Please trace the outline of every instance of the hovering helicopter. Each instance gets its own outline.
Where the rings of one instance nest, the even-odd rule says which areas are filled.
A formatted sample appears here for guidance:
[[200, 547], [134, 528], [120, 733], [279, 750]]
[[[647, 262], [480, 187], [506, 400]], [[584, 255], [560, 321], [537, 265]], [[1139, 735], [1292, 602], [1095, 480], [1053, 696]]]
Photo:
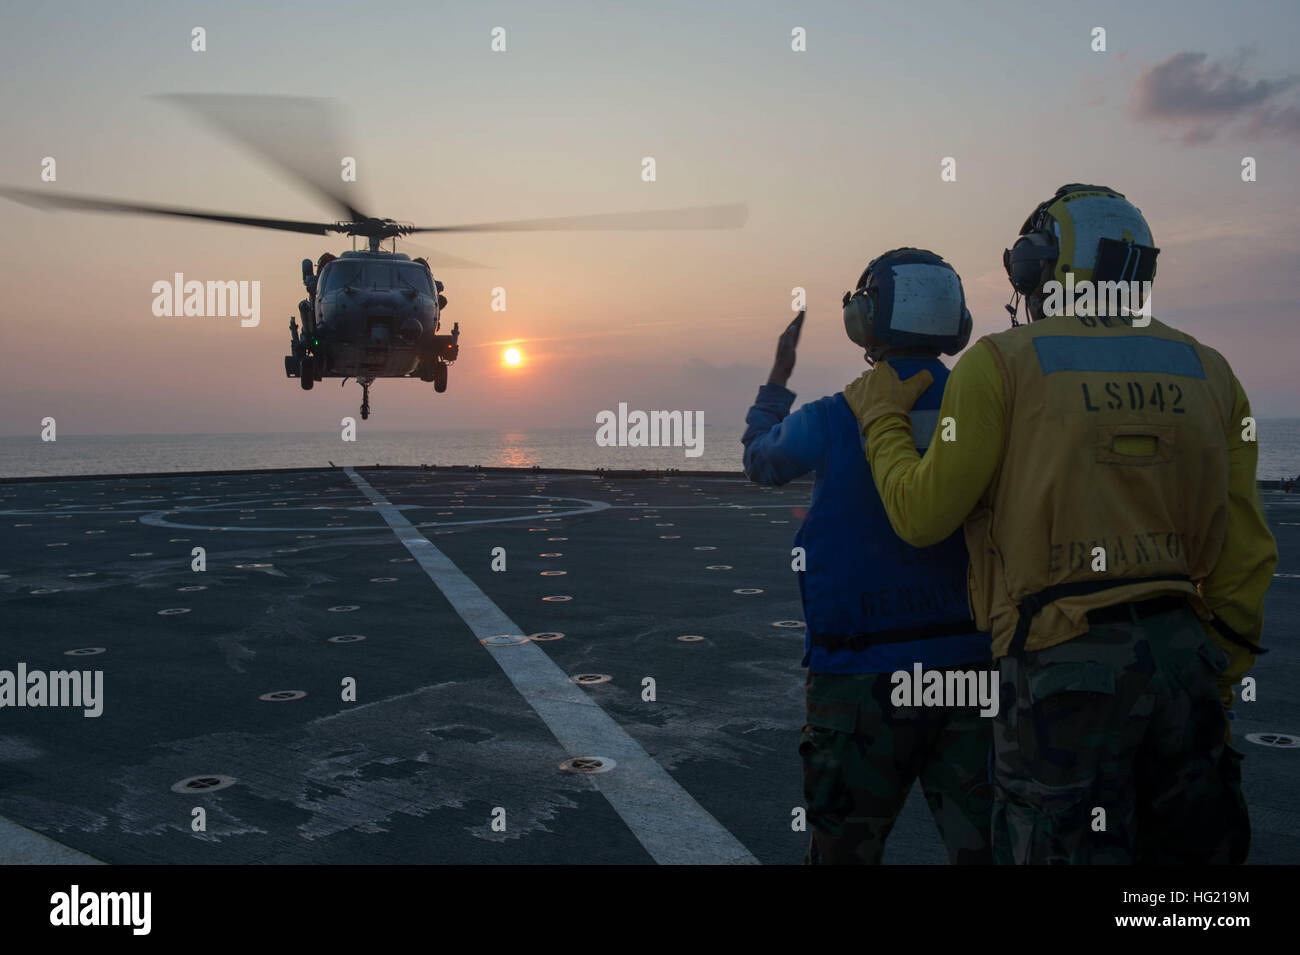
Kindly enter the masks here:
[[[459, 357], [459, 324], [442, 334], [442, 313], [447, 304], [443, 283], [433, 276], [430, 260], [441, 267], [478, 267], [476, 263], [435, 252], [414, 259], [396, 250], [396, 239], [418, 233], [489, 232], [569, 230], [650, 230], [738, 228], [748, 216], [745, 204], [737, 204], [443, 226], [423, 227], [362, 213], [355, 183], [341, 178], [338, 164], [345, 153], [336, 147], [329, 101], [309, 98], [205, 94], [164, 96], [273, 162], [340, 211], [344, 217], [332, 222], [311, 222], [240, 215], [0, 186], [0, 196], [32, 207], [175, 217], [325, 236], [336, 232], [353, 237], [353, 250], [302, 261], [302, 278], [307, 295], [290, 321], [290, 354], [283, 357], [286, 377], [298, 378], [304, 391], [326, 378], [354, 379], [362, 386], [361, 418], [370, 417], [369, 390], [376, 378], [414, 377], [433, 384], [435, 392], [446, 392], [449, 365]], [[356, 250], [357, 238], [365, 240], [366, 249]]]

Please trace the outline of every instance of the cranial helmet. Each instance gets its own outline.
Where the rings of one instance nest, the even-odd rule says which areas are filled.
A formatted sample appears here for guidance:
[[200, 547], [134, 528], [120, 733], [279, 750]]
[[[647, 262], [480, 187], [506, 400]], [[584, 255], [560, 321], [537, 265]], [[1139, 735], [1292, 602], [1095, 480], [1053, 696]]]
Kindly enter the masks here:
[[965, 303], [963, 286], [957, 272], [938, 255], [922, 249], [906, 247], [886, 252], [869, 263], [859, 280], [855, 291], [845, 293], [843, 300], [845, 329], [850, 339], [869, 351], [884, 346], [901, 349], [927, 349], [954, 356], [969, 342], [973, 322]]
[[1154, 247], [1151, 231], [1140, 211], [1121, 194], [1104, 186], [1073, 183], [1060, 187], [1053, 197], [1039, 204], [1022, 225], [1019, 239], [1004, 254], [1002, 262], [1016, 294], [1033, 296], [1049, 281], [1065, 282], [1066, 274], [1072, 272], [1075, 282], [1150, 281], [1154, 278], [1159, 250]]

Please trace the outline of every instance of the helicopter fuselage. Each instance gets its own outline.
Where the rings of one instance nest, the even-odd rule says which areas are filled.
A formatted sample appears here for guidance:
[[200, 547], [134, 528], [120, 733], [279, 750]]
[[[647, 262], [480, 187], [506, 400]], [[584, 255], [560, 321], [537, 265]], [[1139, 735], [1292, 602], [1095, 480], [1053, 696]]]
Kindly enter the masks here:
[[347, 252], [325, 264], [317, 278], [312, 304], [315, 321], [308, 340], [310, 352], [317, 357], [317, 377], [397, 377], [413, 375], [425, 377], [437, 362], [449, 362], [455, 358], [455, 345], [451, 335], [437, 335], [440, 319], [437, 285], [428, 267], [398, 252]]

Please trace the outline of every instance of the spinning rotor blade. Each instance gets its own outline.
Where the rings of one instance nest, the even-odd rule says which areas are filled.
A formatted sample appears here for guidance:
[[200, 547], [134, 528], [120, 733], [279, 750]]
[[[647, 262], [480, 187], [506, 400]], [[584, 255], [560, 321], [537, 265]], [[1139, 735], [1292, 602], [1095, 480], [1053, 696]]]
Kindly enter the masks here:
[[363, 201], [355, 183], [345, 183], [341, 176], [343, 158], [352, 154], [340, 146], [336, 131], [336, 110], [328, 99], [261, 95], [195, 94], [168, 94], [160, 98], [179, 105], [222, 133], [237, 140], [311, 188], [353, 222], [368, 218], [354, 203]]
[[191, 209], [50, 193], [40, 190], [35, 190], [0, 187], [0, 196], [22, 204], [37, 208], [64, 208], [83, 211], [181, 217], [318, 235], [341, 231], [337, 223], [315, 223], [290, 220], [230, 215]]
[[461, 258], [407, 241], [401, 243], [403, 251], [415, 254], [424, 258], [431, 268], [435, 269], [444, 268], [456, 268], [477, 269], [490, 268], [491, 266]]
[[417, 227], [409, 231], [419, 233], [600, 230], [680, 230], [737, 228], [744, 224], [748, 210], [745, 204], [722, 205], [565, 217], [560, 217], [435, 227]]

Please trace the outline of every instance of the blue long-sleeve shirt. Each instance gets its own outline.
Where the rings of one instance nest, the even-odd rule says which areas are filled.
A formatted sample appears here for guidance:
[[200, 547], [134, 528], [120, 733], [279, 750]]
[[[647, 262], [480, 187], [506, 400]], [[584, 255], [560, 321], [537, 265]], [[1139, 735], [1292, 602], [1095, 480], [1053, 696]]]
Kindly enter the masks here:
[[782, 485], [809, 473], [820, 471], [828, 443], [824, 417], [807, 404], [794, 414], [789, 413], [796, 395], [786, 387], [768, 383], [761, 386], [755, 402], [746, 415], [747, 428], [743, 436], [745, 474], [755, 483], [772, 486]]

